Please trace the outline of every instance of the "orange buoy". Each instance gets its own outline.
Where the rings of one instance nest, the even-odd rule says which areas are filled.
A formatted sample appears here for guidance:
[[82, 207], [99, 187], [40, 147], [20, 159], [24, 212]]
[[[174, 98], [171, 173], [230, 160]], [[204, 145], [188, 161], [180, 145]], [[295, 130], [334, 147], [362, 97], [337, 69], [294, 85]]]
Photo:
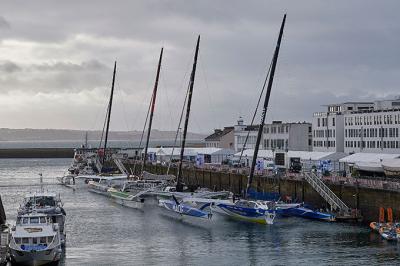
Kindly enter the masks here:
[[380, 223], [384, 223], [385, 219], [385, 211], [383, 207], [380, 207], [379, 212], [379, 221]]
[[393, 221], [393, 213], [392, 208], [387, 208], [387, 219], [389, 223], [392, 223]]

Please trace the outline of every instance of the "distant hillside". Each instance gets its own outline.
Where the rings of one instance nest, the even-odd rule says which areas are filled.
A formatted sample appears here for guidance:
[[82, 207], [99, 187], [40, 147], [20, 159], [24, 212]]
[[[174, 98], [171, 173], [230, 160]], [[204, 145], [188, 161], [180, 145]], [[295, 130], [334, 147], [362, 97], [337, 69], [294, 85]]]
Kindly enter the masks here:
[[[86, 131], [76, 130], [54, 129], [18, 129], [0, 128], [0, 141], [77, 141], [84, 140]], [[109, 135], [109, 140], [140, 140], [142, 132], [136, 131], [112, 131]], [[161, 131], [156, 129], [151, 131], [151, 140], [174, 140], [176, 132], [170, 131]], [[88, 140], [99, 140], [101, 136], [101, 131], [88, 131]], [[188, 132], [188, 140], [204, 140], [206, 135]]]

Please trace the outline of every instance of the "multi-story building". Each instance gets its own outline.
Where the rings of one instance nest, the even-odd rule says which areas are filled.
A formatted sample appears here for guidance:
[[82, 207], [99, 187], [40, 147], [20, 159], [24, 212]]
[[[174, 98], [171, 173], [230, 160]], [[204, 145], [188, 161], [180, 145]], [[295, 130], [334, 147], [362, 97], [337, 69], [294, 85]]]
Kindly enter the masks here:
[[230, 149], [234, 150], [234, 127], [224, 127], [224, 129], [223, 130], [219, 129], [215, 129], [213, 134], [210, 135], [205, 138], [205, 141], [206, 147], [212, 147], [219, 148]]
[[373, 110], [350, 111], [344, 114], [344, 151], [347, 153], [360, 152], [379, 153], [400, 153], [400, 140], [399, 136], [400, 126], [400, 97], [399, 99], [393, 100], [375, 101]]
[[313, 130], [313, 151], [343, 152], [344, 152], [344, 114], [349, 111], [354, 111], [371, 110], [373, 107], [373, 102], [347, 102], [340, 104], [332, 104], [327, 106], [327, 112], [317, 112], [313, 114], [312, 128]]
[[234, 150], [237, 152], [241, 151], [244, 147], [245, 141], [246, 143], [246, 138], [248, 138], [245, 147], [245, 149], [254, 149], [257, 137], [259, 125], [244, 125], [244, 122], [241, 116], [237, 122], [237, 125], [234, 126]]
[[312, 124], [307, 122], [291, 123], [282, 123], [282, 121], [273, 121], [272, 124], [265, 124], [263, 131], [263, 149], [269, 149], [300, 151], [312, 151]]
[[359, 152], [400, 153], [400, 143], [398, 139], [400, 127], [400, 97], [399, 99], [370, 102], [348, 102], [340, 104], [327, 105], [327, 112], [322, 112], [314, 113], [312, 125], [313, 139], [313, 151], [347, 152], [345, 153]]

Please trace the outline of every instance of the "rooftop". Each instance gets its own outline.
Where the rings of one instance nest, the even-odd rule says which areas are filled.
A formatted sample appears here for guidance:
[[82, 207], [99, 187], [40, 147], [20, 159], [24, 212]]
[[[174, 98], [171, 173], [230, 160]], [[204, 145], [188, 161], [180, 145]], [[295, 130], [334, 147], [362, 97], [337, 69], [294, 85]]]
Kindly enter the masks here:
[[210, 135], [205, 138], [205, 141], [219, 141], [221, 138], [223, 136], [234, 130], [234, 127], [225, 127], [223, 130], [219, 129], [215, 129], [213, 134]]

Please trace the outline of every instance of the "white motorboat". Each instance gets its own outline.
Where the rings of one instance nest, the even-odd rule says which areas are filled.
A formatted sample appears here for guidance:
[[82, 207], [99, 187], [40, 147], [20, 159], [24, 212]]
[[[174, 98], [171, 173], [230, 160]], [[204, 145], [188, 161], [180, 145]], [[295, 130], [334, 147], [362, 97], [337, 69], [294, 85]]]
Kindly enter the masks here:
[[64, 209], [61, 201], [60, 196], [55, 193], [49, 192], [39, 192], [37, 193], [33, 193], [26, 195], [23, 202], [18, 210], [18, 215], [22, 215], [32, 213], [45, 214], [53, 223], [58, 225], [60, 233], [60, 240], [63, 245], [65, 244], [65, 239], [66, 235], [65, 230], [65, 221], [66, 213]]
[[58, 223], [53, 223], [53, 219], [46, 214], [34, 212], [18, 215], [16, 224], [11, 231], [11, 237], [9, 245], [11, 256], [13, 261], [19, 264], [28, 265], [42, 265], [59, 261], [62, 253], [61, 244], [61, 235]]

